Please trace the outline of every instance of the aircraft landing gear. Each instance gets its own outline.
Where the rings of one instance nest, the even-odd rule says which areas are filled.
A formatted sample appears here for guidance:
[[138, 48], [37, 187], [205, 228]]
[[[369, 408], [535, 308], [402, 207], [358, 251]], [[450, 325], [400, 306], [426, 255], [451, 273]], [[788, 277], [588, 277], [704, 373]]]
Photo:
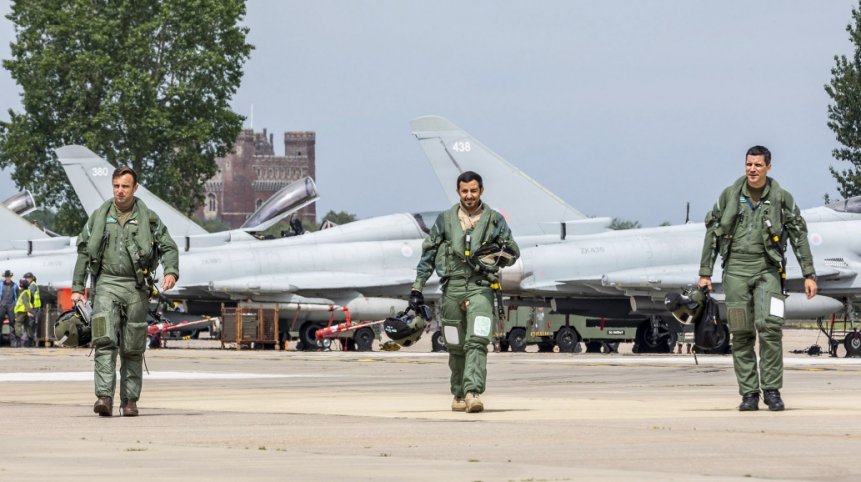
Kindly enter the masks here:
[[648, 320], [641, 322], [636, 331], [635, 337], [635, 341], [633, 349], [634, 353], [670, 353], [675, 345], [678, 337], [677, 333], [669, 331], [666, 323], [659, 317], [652, 317]]
[[861, 332], [855, 331], [854, 332], [847, 334], [844, 342], [844, 346], [846, 350], [846, 357], [861, 357]]

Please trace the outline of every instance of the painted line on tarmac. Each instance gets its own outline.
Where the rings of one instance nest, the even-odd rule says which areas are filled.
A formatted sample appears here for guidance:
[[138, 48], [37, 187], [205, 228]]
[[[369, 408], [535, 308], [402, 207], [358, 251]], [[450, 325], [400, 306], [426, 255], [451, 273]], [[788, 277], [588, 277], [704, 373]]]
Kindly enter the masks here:
[[[154, 380], [235, 380], [289, 378], [323, 378], [332, 377], [328, 375], [292, 374], [231, 373], [223, 372], [179, 372], [168, 371], [164, 372], [152, 372], [143, 375], [145, 379]], [[94, 374], [91, 370], [86, 372], [26, 372], [0, 373], [0, 383], [5, 382], [68, 382], [93, 381]]]
[[[602, 365], [685, 365], [696, 366], [693, 357], [647, 356], [578, 357], [557, 358], [546, 358], [511, 360], [517, 363], [542, 364]], [[823, 365], [852, 366], [861, 366], [861, 358], [829, 358], [784, 358], [784, 366], [795, 367], [801, 367]], [[699, 356], [699, 366], [708, 365], [731, 366], [733, 361], [731, 356]]]

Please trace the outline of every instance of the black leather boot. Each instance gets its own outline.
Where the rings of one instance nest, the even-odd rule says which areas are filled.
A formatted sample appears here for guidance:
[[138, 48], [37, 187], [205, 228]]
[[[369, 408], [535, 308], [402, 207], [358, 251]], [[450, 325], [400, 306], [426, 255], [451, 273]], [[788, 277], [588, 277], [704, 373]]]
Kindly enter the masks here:
[[764, 390], [763, 395], [764, 401], [768, 406], [770, 411], [783, 411], [785, 407], [784, 403], [778, 390], [774, 389], [770, 390]]
[[754, 411], [758, 410], [759, 394], [758, 392], [752, 392], [744, 395], [741, 403], [738, 407], [739, 411]]

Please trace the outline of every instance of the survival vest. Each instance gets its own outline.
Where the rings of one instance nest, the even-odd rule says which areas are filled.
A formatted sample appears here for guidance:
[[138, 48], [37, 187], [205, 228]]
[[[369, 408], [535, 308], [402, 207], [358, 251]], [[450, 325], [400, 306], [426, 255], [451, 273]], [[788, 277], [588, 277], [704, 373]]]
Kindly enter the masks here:
[[[161, 228], [160, 219], [148, 209], [142, 200], [136, 198], [134, 206], [135, 218], [139, 220], [139, 226], [131, 242], [126, 247], [135, 270], [136, 281], [139, 286], [143, 286], [146, 280], [146, 276], [155, 272], [158, 264], [159, 255], [155, 245], [153, 233]], [[85, 227], [88, 237], [86, 251], [88, 258], [88, 270], [95, 282], [101, 272], [102, 259], [108, 238], [107, 226], [110, 209], [113, 204], [113, 199], [105, 202], [90, 218]], [[145, 224], [149, 229], [142, 228]]]
[[[787, 214], [794, 215], [795, 206], [793, 198], [788, 192], [784, 191], [774, 179], [768, 178], [768, 195], [761, 200], [761, 204], [757, 209], [767, 210], [763, 214], [772, 223], [771, 232], [778, 236], [778, 240], [774, 240], [765, 227], [761, 230], [766, 254], [775, 265], [781, 265], [785, 263], [784, 256], [786, 249], [786, 238], [784, 231], [785, 218]], [[746, 182], [746, 176], [742, 176], [729, 187], [721, 193], [717, 205], [720, 217], [717, 219], [713, 210], [708, 213], [705, 220], [706, 226], [717, 223], [714, 233], [716, 245], [712, 248], [721, 255], [724, 268], [731, 249], [740, 210], [740, 204], [743, 197], [743, 189]]]

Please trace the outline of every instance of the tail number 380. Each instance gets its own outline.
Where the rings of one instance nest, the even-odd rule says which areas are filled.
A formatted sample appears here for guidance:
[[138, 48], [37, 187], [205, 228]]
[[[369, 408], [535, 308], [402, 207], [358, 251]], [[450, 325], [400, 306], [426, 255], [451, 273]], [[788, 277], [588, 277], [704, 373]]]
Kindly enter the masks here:
[[100, 176], [107, 176], [111, 173], [108, 167], [93, 167], [95, 168], [91, 168], [92, 177], [93, 176], [97, 177]]

